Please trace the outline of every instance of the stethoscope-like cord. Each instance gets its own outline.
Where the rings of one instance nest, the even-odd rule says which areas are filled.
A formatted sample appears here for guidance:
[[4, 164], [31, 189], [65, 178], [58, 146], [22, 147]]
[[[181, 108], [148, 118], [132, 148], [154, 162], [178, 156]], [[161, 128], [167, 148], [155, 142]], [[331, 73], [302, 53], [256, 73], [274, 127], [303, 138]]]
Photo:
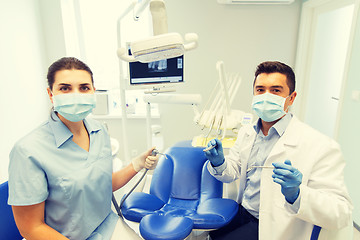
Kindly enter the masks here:
[[112, 197], [112, 201], [116, 210], [118, 215], [122, 218], [123, 218], [123, 216], [121, 212], [121, 209], [124, 202], [127, 198], [134, 190], [139, 184], [145, 176], [147, 174], [148, 170], [149, 169], [145, 169], [145, 170], [141, 177], [140, 178], [127, 194], [125, 196], [120, 203], [120, 206], [118, 205], [113, 192]]
[[[114, 194], [112, 194], [112, 201], [117, 212], [120, 217], [123, 218], [123, 216], [121, 212], [121, 209], [124, 202], [128, 197], [134, 190], [139, 184], [145, 176], [147, 174], [148, 170], [149, 169], [145, 169], [145, 170], [141, 177], [140, 178], [127, 194], [125, 196], [120, 203], [120, 206], [118, 205], [116, 200]], [[156, 156], [158, 154], [164, 155], [166, 159], [166, 154], [160, 153], [158, 150], [154, 149], [151, 154], [152, 156]]]

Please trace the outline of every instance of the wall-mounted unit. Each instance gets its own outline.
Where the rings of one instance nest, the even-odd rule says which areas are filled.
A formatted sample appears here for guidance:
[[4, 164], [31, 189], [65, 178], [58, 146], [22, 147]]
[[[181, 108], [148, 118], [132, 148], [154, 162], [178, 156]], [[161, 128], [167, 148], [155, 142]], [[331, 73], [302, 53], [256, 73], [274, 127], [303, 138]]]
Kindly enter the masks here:
[[216, 1], [220, 4], [290, 4], [294, 2], [296, 0], [218, 0]]

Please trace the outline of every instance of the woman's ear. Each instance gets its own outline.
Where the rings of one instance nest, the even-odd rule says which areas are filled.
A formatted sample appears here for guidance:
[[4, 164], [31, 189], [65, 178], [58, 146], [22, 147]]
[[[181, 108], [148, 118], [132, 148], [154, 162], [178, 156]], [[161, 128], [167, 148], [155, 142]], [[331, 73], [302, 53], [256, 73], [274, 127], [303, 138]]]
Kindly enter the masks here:
[[47, 91], [48, 95], [51, 102], [53, 105], [53, 96], [52, 92], [48, 86]]

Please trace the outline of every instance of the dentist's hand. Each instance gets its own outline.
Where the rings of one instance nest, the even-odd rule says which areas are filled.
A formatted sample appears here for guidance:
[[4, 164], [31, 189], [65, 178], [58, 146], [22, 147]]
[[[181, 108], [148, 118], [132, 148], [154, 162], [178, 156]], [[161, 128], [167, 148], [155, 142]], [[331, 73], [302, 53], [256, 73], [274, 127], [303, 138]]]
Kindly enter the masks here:
[[152, 151], [156, 148], [154, 147], [153, 147], [132, 160], [132, 164], [135, 171], [138, 172], [145, 168], [149, 170], [151, 170], [155, 169], [156, 166], [159, 159], [159, 154], [155, 156], [152, 156]]
[[272, 171], [275, 173], [271, 176], [273, 177], [273, 181], [281, 185], [281, 191], [282, 193], [285, 197], [286, 201], [292, 204], [295, 202], [298, 197], [300, 192], [300, 188], [299, 187], [302, 181], [302, 176], [303, 176], [301, 172], [295, 168], [291, 166], [291, 161], [286, 159], [284, 163], [275, 163], [271, 164], [276, 168]]
[[209, 150], [204, 152], [206, 156], [213, 166], [215, 167], [219, 166], [224, 163], [225, 159], [224, 158], [223, 150], [221, 141], [217, 139], [212, 139], [207, 145], [207, 147], [215, 146], [215, 147]]

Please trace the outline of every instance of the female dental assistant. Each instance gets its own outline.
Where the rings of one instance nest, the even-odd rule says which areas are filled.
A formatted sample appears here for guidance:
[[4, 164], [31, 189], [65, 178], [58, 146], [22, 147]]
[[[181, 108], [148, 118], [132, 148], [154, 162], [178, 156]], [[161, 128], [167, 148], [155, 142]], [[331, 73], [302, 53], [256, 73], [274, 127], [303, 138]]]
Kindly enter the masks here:
[[101, 124], [94, 120], [86, 118], [95, 106], [95, 99], [92, 72], [87, 65], [75, 58], [65, 57], [55, 62], [48, 68], [48, 94], [54, 108], [47, 121], [18, 141], [14, 146], [10, 154], [9, 175], [9, 196], [8, 203], [12, 205], [15, 221], [22, 236], [28, 240], [71, 239], [77, 240], [90, 239], [111, 239], [118, 217], [111, 209], [112, 192], [122, 187], [143, 168], [152, 169], [156, 166], [158, 157], [151, 156], [152, 148], [132, 160], [130, 164], [118, 172], [113, 173], [110, 139], [106, 129]]

